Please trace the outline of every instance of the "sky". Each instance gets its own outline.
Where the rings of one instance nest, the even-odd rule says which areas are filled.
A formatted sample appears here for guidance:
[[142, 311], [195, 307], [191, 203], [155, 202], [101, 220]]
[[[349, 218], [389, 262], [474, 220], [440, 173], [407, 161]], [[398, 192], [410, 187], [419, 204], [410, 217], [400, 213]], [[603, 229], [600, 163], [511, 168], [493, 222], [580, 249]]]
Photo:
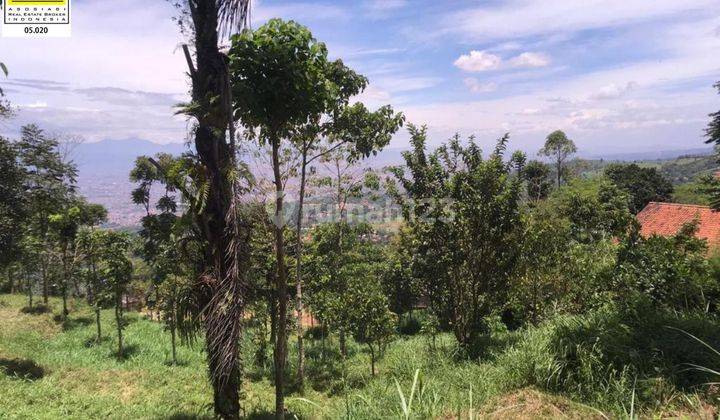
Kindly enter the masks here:
[[[464, 137], [473, 135], [487, 148], [505, 132], [510, 132], [512, 148], [535, 152], [549, 132], [563, 129], [585, 155], [701, 148], [708, 113], [720, 110], [720, 97], [712, 85], [720, 79], [720, 9], [716, 0], [497, 0], [481, 1], [459, 0], [260, 0], [253, 3], [252, 25], [257, 28], [271, 17], [291, 18], [309, 27], [317, 39], [327, 44], [332, 58], [338, 58], [371, 80], [368, 89], [356, 99], [374, 108], [389, 103], [406, 115], [408, 122], [429, 127], [430, 142], [438, 145], [457, 132]], [[73, 0], [73, 36], [68, 39], [0, 39], [0, 61], [7, 63], [11, 75], [0, 83], [9, 100], [19, 108], [15, 119], [0, 126], [0, 133], [13, 136], [24, 123], [36, 122], [51, 131], [81, 136], [90, 142], [108, 139], [144, 139], [159, 143], [184, 142], [189, 125], [184, 117], [175, 115], [173, 105], [187, 99], [188, 85], [185, 62], [179, 46], [185, 41], [172, 19], [174, 12], [168, 1], [123, 0]], [[390, 143], [393, 148], [406, 148], [409, 138], [404, 130]]]

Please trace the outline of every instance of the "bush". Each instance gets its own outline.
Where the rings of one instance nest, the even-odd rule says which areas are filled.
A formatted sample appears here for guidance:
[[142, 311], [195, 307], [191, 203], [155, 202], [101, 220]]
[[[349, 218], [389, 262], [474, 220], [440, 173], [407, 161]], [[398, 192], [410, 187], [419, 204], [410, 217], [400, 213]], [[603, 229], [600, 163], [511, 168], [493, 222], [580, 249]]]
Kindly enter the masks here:
[[636, 408], [648, 409], [668, 403], [680, 391], [691, 392], [715, 378], [701, 371], [689, 369], [689, 365], [716, 366], [717, 362], [709, 350], [678, 330], [686, 331], [716, 348], [720, 345], [720, 321], [705, 314], [684, 314], [658, 308], [648, 300], [638, 300], [629, 305], [611, 304], [583, 315], [558, 317], [538, 327], [519, 331], [492, 363], [500, 369], [496, 378], [507, 390], [531, 386], [566, 395], [572, 399], [623, 415], [634, 393]]
[[400, 319], [398, 326], [398, 333], [402, 335], [412, 336], [417, 334], [422, 330], [422, 325], [419, 319], [407, 316]]
[[706, 243], [695, 238], [698, 227], [697, 221], [685, 225], [676, 236], [670, 238], [655, 236], [645, 239], [635, 233], [629, 236], [620, 247], [617, 265], [610, 274], [609, 283], [621, 301], [631, 301], [647, 297], [654, 305], [677, 310], [705, 310], [708, 305], [708, 297], [717, 295], [718, 285], [716, 279], [712, 278], [710, 267], [706, 258]]

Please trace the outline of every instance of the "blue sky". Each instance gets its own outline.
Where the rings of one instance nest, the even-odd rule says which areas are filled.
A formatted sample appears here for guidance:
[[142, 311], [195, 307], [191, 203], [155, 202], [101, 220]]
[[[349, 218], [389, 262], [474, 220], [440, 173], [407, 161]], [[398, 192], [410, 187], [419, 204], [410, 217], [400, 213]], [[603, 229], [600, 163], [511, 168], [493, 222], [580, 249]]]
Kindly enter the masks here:
[[[720, 98], [711, 85], [720, 78], [720, 8], [716, 0], [505, 0], [483, 1], [455, 0], [407, 0], [299, 1], [261, 0], [254, 3], [253, 27], [272, 17], [292, 18], [310, 27], [317, 38], [327, 44], [331, 53], [370, 78], [371, 86], [358, 99], [374, 106], [390, 103], [406, 114], [410, 122], [429, 125], [433, 143], [440, 143], [453, 134], [476, 135], [482, 144], [490, 145], [500, 134], [510, 131], [513, 147], [534, 152], [553, 129], [564, 129], [587, 155], [703, 147], [702, 136], [708, 113], [720, 109]], [[74, 0], [72, 39], [37, 40], [0, 38], [0, 59], [10, 67], [10, 79], [0, 81], [10, 100], [20, 108], [16, 119], [0, 127], [0, 133], [11, 134], [23, 123], [35, 121], [53, 131], [81, 135], [89, 140], [140, 138], [162, 143], [181, 142], [186, 138], [187, 121], [173, 114], [172, 105], [186, 98], [185, 64], [177, 47], [183, 40], [171, 18], [173, 11], [165, 1], [126, 0], [121, 4], [105, 0]], [[401, 132], [391, 147], [406, 147], [408, 137]]]

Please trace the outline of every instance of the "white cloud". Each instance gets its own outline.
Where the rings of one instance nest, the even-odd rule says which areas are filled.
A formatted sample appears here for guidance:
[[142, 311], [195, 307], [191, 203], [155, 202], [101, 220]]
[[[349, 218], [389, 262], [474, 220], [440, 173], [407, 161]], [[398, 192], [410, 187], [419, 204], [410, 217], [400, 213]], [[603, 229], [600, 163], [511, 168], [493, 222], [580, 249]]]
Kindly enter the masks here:
[[578, 1], [558, 0], [511, 0], [499, 6], [485, 5], [447, 14], [441, 21], [441, 28], [435, 35], [452, 34], [459, 34], [469, 41], [486, 41], [508, 39], [600, 28], [613, 27], [647, 21], [671, 16], [686, 12], [697, 12], [707, 8], [714, 8], [717, 4], [717, 0], [591, 0]]
[[467, 78], [463, 80], [465, 85], [469, 88], [471, 92], [476, 93], [485, 93], [492, 92], [497, 90], [497, 84], [493, 82], [481, 82], [475, 78]]
[[497, 69], [502, 64], [502, 59], [497, 55], [492, 54], [485, 51], [479, 51], [473, 50], [468, 54], [460, 56], [454, 63], [455, 66], [467, 72], [479, 72]]
[[536, 115], [542, 112], [541, 111], [541, 110], [537, 108], [526, 108], [526, 109], [521, 110], [519, 114], [524, 115]]
[[35, 102], [27, 104], [22, 104], [18, 107], [23, 108], [27, 108], [31, 109], [36, 108], [34, 109], [43, 108], [47, 108], [48, 105], [47, 102], [41, 101], [35, 101]]
[[510, 64], [515, 67], [543, 67], [549, 65], [551, 61], [547, 55], [541, 53], [525, 52], [509, 60]]
[[483, 51], [472, 50], [469, 54], [461, 55], [454, 63], [455, 66], [467, 72], [480, 72], [510, 67], [519, 68], [536, 68], [548, 66], [551, 61], [550, 57], [542, 53], [528, 52], [524, 52], [510, 59], [506, 62], [498, 55]]
[[631, 91], [636, 89], [638, 86], [637, 82], [632, 81], [625, 84], [619, 84], [611, 83], [607, 85], [602, 87], [599, 91], [591, 95], [590, 94], [590, 99], [614, 99], [618, 98]]
[[408, 3], [408, 0], [370, 0], [365, 2], [365, 7], [374, 11], [386, 11], [398, 9], [405, 7]]
[[441, 82], [441, 79], [433, 77], [429, 77], [393, 75], [371, 78], [371, 85], [375, 85], [380, 89], [395, 93], [402, 92], [418, 91], [436, 86]]
[[522, 44], [519, 43], [514, 41], [508, 41], [510, 42], [505, 42], [497, 45], [491, 48], [492, 51], [511, 51], [518, 50], [522, 48]]
[[333, 5], [308, 2], [295, 2], [276, 5], [266, 5], [264, 2], [260, 4], [256, 3], [253, 8], [252, 17], [252, 26], [255, 27], [259, 26], [270, 19], [278, 17], [286, 19], [293, 19], [302, 22], [312, 21], [314, 22], [326, 20], [348, 20], [351, 16], [346, 8]]

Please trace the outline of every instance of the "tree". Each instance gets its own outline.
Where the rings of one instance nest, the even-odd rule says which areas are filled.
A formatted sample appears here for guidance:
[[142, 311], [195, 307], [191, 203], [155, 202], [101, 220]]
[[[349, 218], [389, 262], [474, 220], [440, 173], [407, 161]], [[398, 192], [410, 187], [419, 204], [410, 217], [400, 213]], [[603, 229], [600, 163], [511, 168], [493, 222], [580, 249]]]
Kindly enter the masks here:
[[[284, 233], [286, 222], [284, 215], [285, 192], [281, 170], [281, 153], [287, 141], [300, 146], [303, 156], [303, 170], [307, 165], [316, 137], [322, 133], [320, 122], [325, 115], [340, 119], [348, 115], [342, 109], [352, 95], [361, 92], [367, 81], [343, 65], [341, 61], [329, 62], [326, 46], [314, 39], [308, 29], [296, 23], [273, 19], [254, 32], [247, 32], [235, 37], [231, 49], [231, 63], [234, 105], [236, 115], [251, 135], [256, 136], [260, 143], [268, 145], [272, 148], [272, 169], [275, 188], [274, 231], [277, 269], [278, 322], [280, 326], [286, 325], [288, 291], [286, 254]], [[284, 412], [284, 374], [287, 349], [287, 332], [281, 327], [276, 334], [275, 351], [276, 416], [282, 417]], [[369, 114], [363, 107], [358, 106], [351, 108], [369, 119]], [[342, 125], [343, 130], [366, 130], [367, 126], [362, 127]], [[371, 142], [380, 136], [363, 138]], [[339, 135], [341, 142], [350, 137]], [[367, 154], [373, 148], [365, 146]], [[362, 143], [356, 149], [363, 150]]]
[[88, 304], [93, 307], [95, 313], [96, 331], [96, 343], [99, 344], [102, 339], [101, 316], [101, 309], [107, 304], [107, 280], [100, 275], [99, 268], [102, 261], [104, 251], [103, 249], [104, 231], [95, 229], [91, 227], [86, 227], [79, 230], [76, 240], [76, 247], [81, 259], [81, 267], [85, 267], [80, 273], [85, 280]]
[[118, 342], [118, 349], [117, 356], [120, 358], [124, 357], [123, 337], [122, 333], [124, 329], [123, 309], [122, 298], [126, 291], [126, 289], [132, 278], [132, 265], [128, 255], [131, 245], [131, 241], [127, 233], [105, 230], [101, 234], [100, 238], [102, 250], [102, 263], [100, 271], [100, 275], [107, 281], [108, 288], [105, 292], [110, 294], [114, 303], [114, 308]]
[[700, 222], [696, 220], [684, 225], [674, 237], [652, 236], [648, 238], [641, 238], [636, 227], [622, 243], [618, 252], [617, 263], [607, 283], [620, 301], [629, 302], [633, 299], [649, 299], [654, 305], [676, 310], [706, 310], [709, 303], [708, 296], [716, 296], [718, 291], [717, 281], [709, 276], [709, 268], [707, 258], [707, 244], [705, 240], [696, 239], [696, 235]]
[[[183, 322], [182, 308], [184, 299], [188, 299], [191, 295], [191, 289], [192, 283], [188, 282], [183, 273], [167, 275], [163, 282], [158, 287], [159, 303], [165, 324], [171, 335], [172, 364], [177, 366], [177, 332], [179, 328], [179, 324]], [[177, 261], [177, 259], [170, 257], [167, 262], [172, 262]], [[168, 249], [169, 254], [173, 254], [173, 249]]]
[[180, 0], [175, 3], [181, 14], [179, 19], [181, 30], [187, 30], [194, 41], [195, 63], [187, 46], [183, 48], [187, 59], [192, 87], [192, 102], [181, 111], [196, 121], [193, 132], [197, 159], [188, 174], [193, 184], [192, 191], [182, 191], [186, 201], [194, 204], [190, 206], [190, 217], [201, 241], [201, 259], [197, 268], [202, 279], [196, 283], [195, 292], [198, 308], [203, 308], [199, 315], [205, 330], [209, 373], [213, 388], [215, 413], [223, 419], [235, 419], [239, 417], [239, 391], [240, 384], [239, 341], [242, 325], [244, 283], [247, 270], [250, 228], [244, 221], [238, 201], [240, 177], [236, 167], [235, 134], [231, 108], [232, 98], [229, 80], [228, 59], [218, 48], [220, 34], [230, 34], [247, 26], [251, 0]]
[[[130, 173], [130, 180], [138, 184], [137, 188], [132, 191], [131, 196], [135, 204], [144, 206], [146, 214], [141, 220], [142, 228], [139, 233], [142, 243], [137, 252], [150, 267], [153, 272], [152, 284], [149, 291], [155, 293], [156, 302], [158, 289], [162, 284], [167, 276], [177, 272], [179, 257], [174, 261], [166, 258], [168, 253], [178, 245], [173, 239], [173, 230], [182, 225], [178, 223], [179, 218], [176, 214], [178, 207], [175, 196], [171, 194], [176, 190], [171, 179], [166, 179], [165, 175], [174, 171], [174, 166], [182, 164], [180, 160], [176, 160], [169, 154], [160, 153], [153, 158], [141, 156], [136, 159], [135, 166]], [[164, 194], [153, 204], [151, 197], [152, 186], [156, 183], [160, 184], [164, 190]], [[152, 207], [160, 213], [151, 212]]]
[[[706, 143], [715, 143], [715, 145], [720, 145], [720, 111], [714, 113], [711, 113], [709, 116], [711, 119], [706, 130], [706, 136], [707, 138]], [[720, 92], [720, 81], [713, 86]]]
[[35, 236], [43, 245], [38, 256], [44, 302], [47, 306], [49, 293], [50, 260], [51, 256], [49, 243], [50, 215], [66, 207], [68, 203], [75, 196], [77, 170], [73, 162], [64, 162], [59, 149], [59, 144], [57, 140], [46, 135], [42, 129], [35, 125], [27, 125], [22, 128], [22, 135], [18, 144], [20, 163], [24, 167], [26, 174], [24, 187], [28, 213], [28, 233]]
[[548, 205], [555, 218], [567, 218], [570, 223], [571, 238], [579, 243], [590, 244], [607, 239], [625, 237], [633, 218], [629, 210], [629, 195], [614, 184], [606, 180], [600, 180], [576, 180], [558, 190], [550, 197]]
[[522, 174], [527, 184], [526, 186], [528, 197], [531, 201], [536, 202], [545, 199], [549, 195], [552, 185], [550, 178], [550, 168], [546, 163], [534, 160], [526, 164], [523, 169]]
[[401, 315], [411, 311], [417, 302], [416, 281], [411, 270], [413, 257], [412, 252], [412, 232], [404, 226], [384, 250], [384, 257], [381, 270], [382, 282], [385, 293], [388, 299], [390, 309], [396, 314]]
[[[80, 262], [76, 247], [76, 237], [81, 226], [94, 226], [107, 219], [107, 211], [102, 205], [89, 204], [81, 200], [76, 200], [61, 212], [49, 215], [49, 231], [51, 240], [56, 244], [61, 264], [60, 290], [63, 302], [62, 319], [66, 319], [68, 314], [67, 303], [67, 293], [70, 280], [74, 276], [77, 262]], [[80, 288], [76, 286], [76, 291]]]
[[510, 279], [517, 267], [522, 227], [520, 199], [522, 182], [515, 174], [513, 161], [502, 161], [508, 141], [507, 135], [499, 140], [493, 153], [486, 160], [472, 138], [464, 148], [456, 138], [429, 155], [426, 152], [426, 128], [410, 127], [412, 150], [404, 153], [406, 168], [398, 167], [391, 169], [398, 186], [390, 184], [390, 192], [402, 207], [403, 215], [415, 238], [413, 272], [417, 276], [424, 295], [429, 299], [431, 308], [445, 323], [451, 325], [459, 344], [469, 352], [478, 336], [486, 332], [485, 317], [494, 311], [502, 310], [506, 304]]
[[18, 149], [13, 144], [0, 136], [0, 266], [9, 268], [10, 264], [16, 260], [21, 248], [20, 244], [23, 234], [26, 229], [24, 221], [26, 217], [24, 186], [26, 182], [26, 175], [24, 169], [19, 163]]
[[576, 153], [577, 149], [573, 141], [569, 139], [563, 131], [557, 130], [550, 134], [546, 139], [544, 147], [539, 151], [539, 155], [551, 158], [554, 160], [557, 174], [557, 186], [560, 187], [562, 178], [566, 176], [565, 171], [565, 163], [568, 157]]
[[636, 164], [625, 164], [615, 163], [608, 166], [605, 170], [605, 176], [620, 188], [630, 194], [631, 199], [630, 204], [630, 211], [634, 214], [639, 213], [649, 202], [654, 201], [664, 202], [670, 200], [674, 191], [673, 185], [654, 168], [647, 168], [641, 167]]
[[[364, 298], [363, 283], [373, 281], [380, 287], [379, 279], [380, 271], [371, 269], [379, 266], [383, 258], [381, 250], [370, 239], [373, 232], [370, 225], [362, 223], [355, 225], [343, 222], [333, 222], [318, 225], [313, 229], [309, 252], [309, 259], [306, 265], [307, 270], [308, 304], [312, 308], [313, 314], [327, 329], [338, 334], [340, 338], [341, 355], [346, 356], [345, 342], [345, 334], [353, 334], [354, 320], [360, 317], [358, 303]], [[381, 288], [377, 293], [384, 296]], [[385, 308], [387, 308], [387, 301], [385, 297]]]
[[31, 235], [23, 235], [20, 240], [19, 251], [16, 257], [18, 267], [25, 281], [25, 291], [28, 296], [28, 308], [33, 310], [33, 299], [34, 289], [37, 283], [37, 272], [36, 267], [38, 263], [38, 257], [41, 253], [40, 248], [44, 245]]
[[[707, 138], [706, 143], [715, 143], [715, 153], [716, 157], [720, 162], [720, 111], [709, 114], [711, 119], [705, 132]], [[704, 177], [701, 181], [703, 185], [703, 192], [709, 196], [711, 207], [715, 210], [720, 210], [720, 181], [715, 177]], [[720, 81], [713, 86], [720, 92]]]
[[[297, 207], [295, 232], [298, 241], [296, 251], [296, 297], [298, 356], [298, 379], [302, 387], [304, 377], [303, 371], [304, 361], [302, 317], [303, 310], [302, 293], [302, 264], [303, 248], [302, 237], [304, 204], [309, 165], [317, 159], [323, 160], [339, 151], [344, 151], [350, 161], [356, 161], [371, 154], [375, 154], [389, 143], [393, 134], [397, 131], [404, 121], [402, 114], [395, 114], [390, 106], [381, 107], [377, 112], [369, 112], [361, 102], [348, 107], [348, 102], [351, 96], [356, 95], [365, 88], [366, 79], [345, 68], [338, 60], [335, 67], [327, 77], [337, 85], [336, 98], [329, 101], [336, 104], [332, 109], [326, 110], [326, 114], [313, 117], [308, 124], [301, 128], [292, 140], [300, 155], [300, 176], [299, 197]], [[334, 77], [339, 72], [343, 77]]]
[[[0, 118], [0, 119], [7, 118], [12, 115], [12, 109], [10, 108], [10, 104], [6, 101], [2, 100], [1, 98], [4, 97], [4, 92], [0, 86]], [[6, 78], [9, 74], [8, 69], [6, 65], [2, 62], [0, 62], [0, 71]]]
[[567, 296], [569, 287], [566, 272], [570, 262], [572, 241], [570, 234], [570, 224], [568, 219], [551, 216], [541, 207], [533, 209], [532, 213], [526, 216], [522, 241], [522, 248], [517, 275], [512, 294], [516, 305], [522, 312], [529, 313], [529, 318], [533, 325], [537, 325], [546, 313], [546, 309], [555, 310], [562, 306], [562, 300]]
[[375, 367], [378, 354], [382, 352], [395, 332], [398, 317], [388, 309], [388, 301], [377, 276], [377, 270], [372, 265], [365, 263], [351, 265], [348, 277], [347, 288], [344, 292], [346, 303], [350, 309], [349, 324], [354, 337], [359, 343], [367, 344], [371, 355], [371, 372], [373, 376], [377, 373]]

